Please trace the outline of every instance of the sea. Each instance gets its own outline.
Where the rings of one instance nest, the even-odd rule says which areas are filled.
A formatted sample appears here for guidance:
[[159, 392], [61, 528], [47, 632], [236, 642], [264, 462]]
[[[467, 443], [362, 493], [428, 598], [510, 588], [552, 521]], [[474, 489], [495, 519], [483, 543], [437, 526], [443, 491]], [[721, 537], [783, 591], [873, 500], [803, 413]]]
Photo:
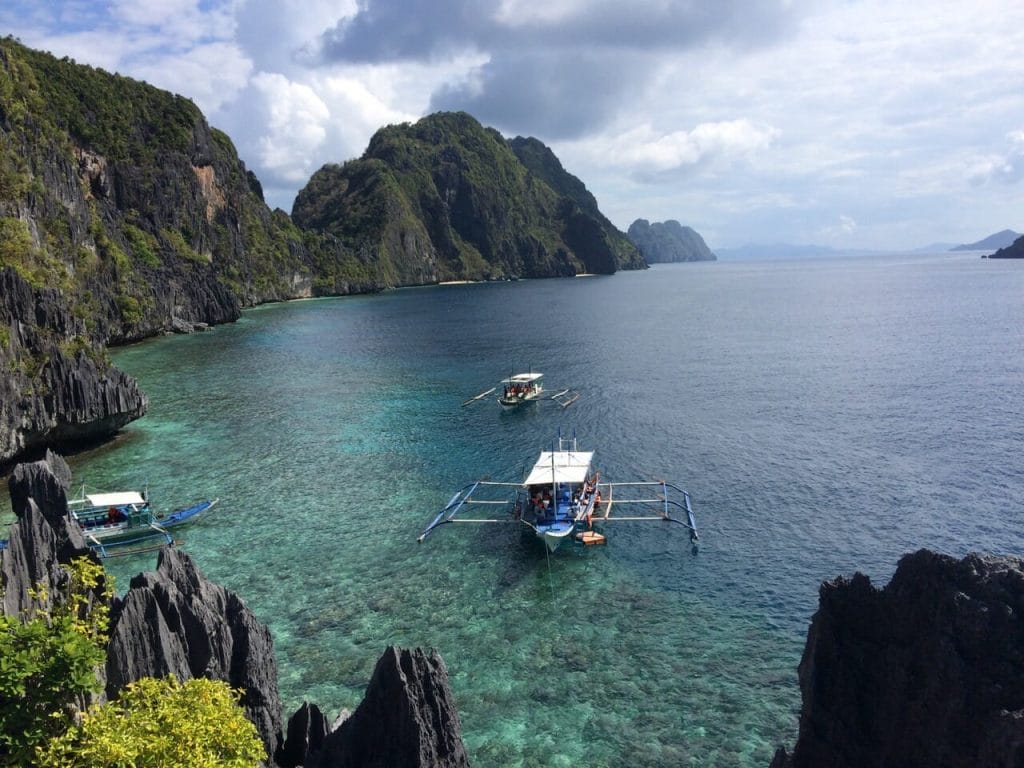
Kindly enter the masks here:
[[[113, 358], [150, 395], [149, 413], [103, 447], [70, 457], [76, 481], [104, 491], [147, 487], [156, 506], [169, 510], [217, 496], [215, 510], [179, 536], [206, 576], [236, 592], [272, 631], [286, 716], [308, 700], [331, 716], [358, 706], [377, 659], [389, 644], [436, 649], [445, 660], [468, 754], [476, 766], [767, 766], [776, 748], [796, 738], [800, 698], [797, 670], [822, 582], [862, 572], [883, 587], [903, 554], [925, 547], [959, 557], [970, 552], [1024, 555], [1024, 263], [946, 253], [666, 265], [608, 276], [411, 288], [367, 296], [297, 301], [248, 309], [238, 322], [195, 335], [168, 337], [113, 351]], [[604, 547], [563, 546], [552, 555], [515, 525], [445, 525], [417, 544], [419, 534], [459, 488], [476, 479], [513, 480], [560, 433], [593, 452], [604, 480], [665, 479], [689, 490], [701, 538], [695, 553], [684, 528], [659, 522], [609, 524]], [[581, 397], [567, 409], [549, 401], [506, 412], [490, 396], [461, 405], [512, 372], [543, 371], [549, 391], [571, 387]], [[153, 554], [109, 561], [121, 592], [134, 574], [156, 566]]]

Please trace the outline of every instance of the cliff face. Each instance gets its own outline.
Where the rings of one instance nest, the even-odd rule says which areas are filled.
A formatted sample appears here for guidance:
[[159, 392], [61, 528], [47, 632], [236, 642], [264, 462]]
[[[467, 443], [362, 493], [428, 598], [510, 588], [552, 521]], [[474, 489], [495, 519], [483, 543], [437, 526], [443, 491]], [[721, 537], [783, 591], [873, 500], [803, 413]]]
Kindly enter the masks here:
[[0, 40], [0, 357], [0, 466], [41, 446], [66, 447], [109, 434], [144, 413], [146, 404], [134, 381], [111, 367], [102, 348], [168, 331], [183, 331], [237, 319], [241, 306], [321, 292], [348, 292], [354, 283], [345, 272], [345, 258], [337, 243], [300, 234], [285, 213], [267, 209], [258, 180], [242, 165], [228, 137], [210, 127], [192, 102], [139, 82], [34, 51], [8, 38]]
[[674, 220], [651, 223], [644, 219], [638, 219], [630, 225], [627, 235], [640, 251], [649, 263], [660, 263], [717, 260], [700, 235], [690, 227], [681, 226], [679, 222]]
[[877, 590], [864, 575], [827, 582], [821, 588], [819, 608], [812, 621], [799, 672], [803, 702], [798, 740], [791, 756], [780, 750], [772, 766], [799, 768], [862, 768], [1018, 766], [1024, 758], [1024, 561], [1014, 558], [968, 556], [962, 560], [923, 551], [903, 557], [890, 584]]
[[595, 215], [597, 203], [581, 205], [574, 196], [554, 189], [548, 181], [557, 175], [567, 188], [570, 177], [555, 160], [542, 174], [540, 164], [526, 167], [502, 136], [463, 113], [437, 113], [412, 124], [397, 125], [378, 130], [361, 159], [320, 169], [296, 198], [292, 214], [297, 225], [336, 236], [366, 267], [376, 280], [391, 285], [434, 282], [438, 280], [568, 276], [583, 272], [613, 273], [616, 269], [645, 266], [636, 251], [603, 216]]
[[107, 436], [146, 412], [147, 400], [133, 379], [111, 366], [101, 345], [88, 340], [81, 319], [72, 314], [57, 290], [33, 288], [9, 267], [0, 269], [0, 473], [12, 457], [39, 452], [48, 446], [72, 446]]
[[[236, 594], [207, 580], [189, 556], [179, 550], [166, 548], [160, 552], [156, 571], [135, 576], [125, 597], [113, 601], [105, 671], [106, 697], [116, 698], [124, 686], [143, 677], [174, 675], [180, 680], [201, 676], [224, 681], [243, 690], [246, 715], [256, 726], [270, 757], [267, 765], [291, 768], [298, 766], [394, 766], [460, 768], [468, 765], [444, 663], [437, 654], [389, 647], [379, 661], [363, 701], [351, 717], [330, 726], [316, 705], [303, 705], [288, 722], [288, 738], [283, 740], [276, 664], [269, 629], [255, 617]], [[59, 595], [68, 574], [62, 569], [74, 556], [94, 556], [68, 515], [66, 492], [72, 478], [68, 467], [61, 457], [49, 452], [45, 460], [17, 466], [9, 482], [12, 505], [18, 518], [9, 533], [8, 546], [0, 551], [3, 592], [2, 614], [21, 617], [32, 604], [28, 591], [44, 584], [48, 595]]]

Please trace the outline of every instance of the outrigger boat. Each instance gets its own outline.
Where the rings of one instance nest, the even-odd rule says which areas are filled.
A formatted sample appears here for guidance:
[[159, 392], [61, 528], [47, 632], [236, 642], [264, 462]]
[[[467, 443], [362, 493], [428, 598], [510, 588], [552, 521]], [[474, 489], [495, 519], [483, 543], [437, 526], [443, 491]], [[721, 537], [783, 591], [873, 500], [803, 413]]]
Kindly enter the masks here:
[[175, 543], [170, 530], [191, 522], [214, 506], [218, 500], [205, 500], [163, 516], [156, 515], [146, 495], [134, 491], [111, 493], [86, 494], [83, 486], [81, 496], [68, 502], [69, 514], [78, 525], [90, 547], [102, 557], [138, 552], [140, 548], [147, 549]]
[[[660, 521], [678, 524], [688, 529], [695, 549], [699, 538], [689, 493], [675, 485], [662, 481], [622, 482], [601, 482], [599, 473], [592, 470], [593, 452], [579, 450], [575, 438], [570, 440], [560, 437], [550, 451], [542, 451], [521, 483], [480, 480], [465, 486], [456, 493], [418, 538], [420, 543], [435, 529], [448, 523], [509, 523], [525, 526], [553, 552], [565, 541], [593, 544], [605, 543], [604, 535], [594, 530], [594, 526], [612, 522]], [[501, 510], [496, 516], [462, 517], [474, 506]], [[628, 514], [617, 514], [622, 509], [631, 510]]]
[[576, 401], [580, 394], [567, 388], [551, 394], [545, 394], [543, 383], [543, 373], [532, 372], [514, 374], [503, 380], [496, 386], [464, 401], [463, 406], [469, 405], [486, 397], [501, 387], [501, 393], [497, 398], [498, 403], [506, 407], [516, 407], [526, 403], [544, 400], [550, 400], [556, 402], [564, 408]]
[[[78, 526], [88, 545], [102, 558], [131, 554], [175, 543], [170, 530], [191, 522], [214, 506], [218, 500], [205, 500], [167, 515], [156, 515], [145, 495], [135, 491], [86, 494], [84, 486], [79, 497], [68, 501], [68, 514]], [[0, 549], [6, 548], [8, 541], [0, 541]]]

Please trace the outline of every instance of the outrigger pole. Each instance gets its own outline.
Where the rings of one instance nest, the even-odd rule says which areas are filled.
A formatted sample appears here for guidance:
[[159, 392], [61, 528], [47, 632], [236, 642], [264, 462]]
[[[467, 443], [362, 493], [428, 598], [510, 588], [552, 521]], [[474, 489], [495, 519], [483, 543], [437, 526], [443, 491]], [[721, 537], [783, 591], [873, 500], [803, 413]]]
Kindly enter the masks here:
[[496, 390], [496, 387], [492, 387], [492, 388], [475, 396], [468, 399], [462, 403], [463, 407], [481, 399], [492, 393]]

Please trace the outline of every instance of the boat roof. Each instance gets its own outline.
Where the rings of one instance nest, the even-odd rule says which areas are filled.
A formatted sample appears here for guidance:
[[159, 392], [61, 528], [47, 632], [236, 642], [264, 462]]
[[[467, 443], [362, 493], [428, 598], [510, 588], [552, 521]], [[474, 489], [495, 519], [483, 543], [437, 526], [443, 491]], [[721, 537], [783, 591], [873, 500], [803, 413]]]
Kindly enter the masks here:
[[525, 373], [515, 374], [506, 379], [501, 382], [503, 384], [517, 384], [530, 383], [539, 380], [543, 377], [543, 373]]
[[584, 482], [590, 473], [590, 467], [594, 453], [581, 451], [543, 451], [525, 481], [524, 485], [549, 485], [553, 482], [560, 484], [580, 484]]
[[145, 504], [145, 499], [137, 492], [132, 491], [128, 492], [123, 492], [87, 495], [86, 498], [90, 504], [97, 507], [129, 505], [132, 504], [140, 505]]

